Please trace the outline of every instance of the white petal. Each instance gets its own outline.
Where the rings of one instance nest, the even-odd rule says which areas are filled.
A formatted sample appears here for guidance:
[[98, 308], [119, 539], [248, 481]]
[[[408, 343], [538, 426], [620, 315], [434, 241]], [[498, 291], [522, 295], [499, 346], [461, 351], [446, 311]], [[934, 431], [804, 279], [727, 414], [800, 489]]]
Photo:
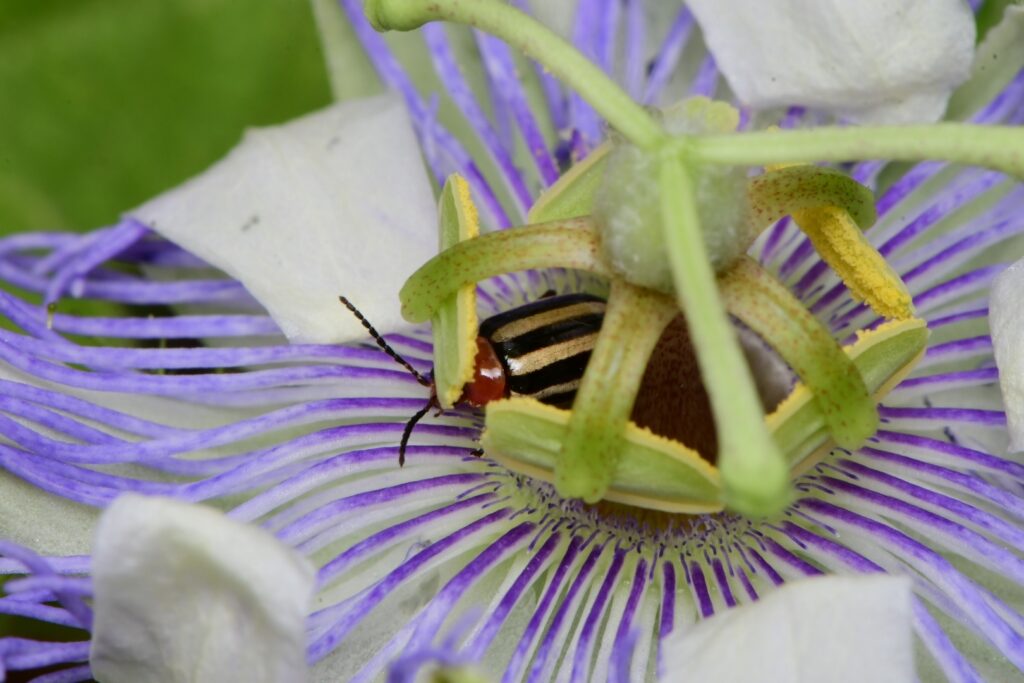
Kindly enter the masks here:
[[1008, 424], [1011, 451], [1016, 452], [1024, 451], [1024, 300], [1024, 259], [1009, 267], [996, 278], [991, 291], [989, 307], [989, 322], [994, 351]]
[[851, 577], [822, 577], [797, 581], [770, 593], [752, 605], [732, 609], [673, 635], [663, 649], [665, 660], [663, 681], [692, 681], [780, 683], [858, 683], [862, 681], [884, 681], [892, 683], [915, 680], [911, 620], [911, 591], [909, 578], [878, 575]]
[[127, 495], [118, 498], [101, 516], [93, 559], [95, 618], [90, 661], [95, 677], [107, 683], [200, 683], [235, 680], [260, 683], [295, 682], [307, 680], [305, 622], [315, 584], [315, 571], [306, 559], [263, 530], [233, 521], [215, 509], [162, 498]]
[[399, 313], [398, 290], [409, 275], [437, 252], [436, 207], [415, 136], [400, 98], [393, 94], [343, 103], [280, 126], [251, 130], [228, 156], [201, 175], [129, 213], [242, 282], [266, 308], [292, 342], [338, 343], [366, 336], [364, 328], [337, 300], [345, 294], [383, 332], [407, 328]]
[[707, 42], [729, 84], [744, 104], [761, 107], [795, 104], [819, 107], [860, 122], [897, 123], [934, 121], [941, 118], [951, 91], [968, 77], [974, 53], [975, 27], [972, 12], [963, 0], [918, 0], [914, 2], [893, 2], [889, 0], [831, 0], [811, 3], [804, 0], [689, 0], [689, 4], [703, 30]]
[[62, 556], [88, 554], [98, 513], [95, 509], [52, 494], [5, 471], [0, 472], [0, 538], [29, 547], [40, 554]]

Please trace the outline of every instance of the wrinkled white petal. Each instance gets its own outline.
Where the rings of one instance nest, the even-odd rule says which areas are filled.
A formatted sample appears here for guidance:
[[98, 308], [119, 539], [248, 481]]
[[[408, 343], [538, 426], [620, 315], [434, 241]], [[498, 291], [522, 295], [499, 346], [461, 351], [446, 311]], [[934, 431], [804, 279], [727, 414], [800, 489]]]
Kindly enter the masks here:
[[268, 311], [292, 342], [333, 343], [365, 337], [365, 330], [337, 300], [345, 294], [381, 331], [395, 331], [409, 327], [401, 318], [398, 292], [407, 277], [437, 252], [436, 206], [414, 134], [400, 98], [394, 94], [339, 104], [280, 126], [251, 130], [227, 157], [199, 176], [129, 213], [170, 239], [241, 281]]
[[996, 280], [992, 288], [989, 305], [989, 322], [994, 351], [1008, 424], [1011, 451], [1016, 452], [1024, 451], [1024, 259], [1007, 268]]
[[911, 615], [911, 588], [909, 578], [878, 575], [850, 577], [821, 577], [797, 581], [770, 593], [752, 605], [732, 609], [686, 629], [676, 631], [665, 644], [664, 681], [713, 681], [717, 683], [856, 683], [864, 681], [908, 682], [915, 680]]
[[119, 497], [101, 516], [93, 558], [95, 618], [90, 662], [95, 677], [105, 683], [200, 683], [230, 681], [285, 683], [303, 681], [307, 679], [305, 621], [315, 586], [315, 571], [306, 559], [263, 530], [235, 522], [213, 508], [186, 504], [170, 499], [129, 494]]
[[974, 52], [975, 28], [972, 12], [963, 0], [918, 0], [914, 2], [893, 2], [889, 0], [832, 0], [817, 2], [802, 0], [688, 0], [719, 67], [742, 103], [756, 107], [798, 104], [825, 109], [860, 123], [900, 123], [937, 121], [942, 116], [951, 91], [969, 76]]

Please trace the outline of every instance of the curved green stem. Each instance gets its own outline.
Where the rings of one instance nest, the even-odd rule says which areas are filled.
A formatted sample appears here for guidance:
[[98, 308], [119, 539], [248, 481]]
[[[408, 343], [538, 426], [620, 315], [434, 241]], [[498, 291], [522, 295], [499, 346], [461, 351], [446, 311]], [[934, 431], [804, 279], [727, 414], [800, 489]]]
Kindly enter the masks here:
[[555, 468], [555, 486], [561, 496], [582, 498], [587, 503], [594, 503], [603, 498], [612, 482], [624, 448], [625, 430], [651, 354], [668, 323], [680, 313], [672, 298], [615, 278], [612, 284], [602, 326], [574, 402], [564, 443]]
[[497, 275], [529, 269], [564, 268], [588, 271], [609, 278], [612, 273], [603, 259], [599, 235], [589, 219], [582, 218], [523, 227], [490, 233], [474, 239], [460, 242], [427, 262], [408, 279], [399, 293], [403, 317], [410, 322], [425, 322], [435, 315], [445, 300], [463, 287]]
[[691, 161], [697, 163], [750, 166], [794, 162], [846, 161], [880, 159], [908, 161], [941, 160], [990, 168], [1024, 178], [1024, 128], [1003, 126], [982, 126], [953, 123], [940, 123], [929, 125], [862, 127], [829, 127], [792, 131], [771, 131], [725, 135], [710, 135], [690, 138], [685, 148]]
[[652, 150], [667, 136], [659, 124], [606, 74], [566, 41], [539, 22], [500, 0], [367, 0], [364, 10], [368, 19], [377, 30], [413, 30], [431, 21], [442, 20], [467, 25], [494, 35], [525, 53], [578, 92], [590, 104], [616, 129], [636, 146]]
[[750, 205], [751, 219], [759, 232], [786, 215], [794, 215], [798, 211], [815, 208], [838, 207], [848, 212], [859, 227], [865, 231], [873, 225], [877, 217], [873, 192], [844, 173], [831, 168], [800, 164], [778, 168], [770, 168], [764, 173], [749, 180], [747, 192]]
[[703, 380], [711, 402], [719, 437], [718, 465], [722, 475], [727, 506], [738, 512], [752, 516], [776, 515], [789, 502], [789, 468], [768, 432], [754, 382], [718, 293], [716, 278], [710, 264], [699, 223], [694, 185], [688, 169], [678, 157], [666, 156], [660, 160], [659, 177], [664, 237], [677, 294], [686, 315]]

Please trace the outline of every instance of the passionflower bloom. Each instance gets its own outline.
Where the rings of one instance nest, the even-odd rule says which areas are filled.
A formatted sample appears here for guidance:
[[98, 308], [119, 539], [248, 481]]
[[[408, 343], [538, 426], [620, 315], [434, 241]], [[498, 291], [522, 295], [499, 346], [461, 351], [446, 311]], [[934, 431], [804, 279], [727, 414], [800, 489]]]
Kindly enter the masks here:
[[[459, 129], [351, 0], [339, 7], [382, 80], [393, 91], [250, 134], [240, 147], [201, 178], [129, 212], [119, 224], [85, 235], [29, 232], [0, 240], [0, 309], [15, 329], [0, 331], [0, 571], [26, 576], [6, 582], [0, 612], [73, 628], [71, 642], [0, 638], [0, 672], [57, 667], [36, 680], [302, 680], [304, 655], [317, 680], [402, 679], [435, 665], [453, 680], [647, 680], [690, 666], [710, 681], [754, 663], [767, 681], [853, 674], [923, 679], [1010, 680], [1024, 672], [1022, 464], [1008, 453], [1005, 415], [986, 320], [989, 285], [1020, 252], [1024, 189], [1000, 171], [1021, 173], [1024, 76], [1020, 54], [1002, 51], [1022, 31], [1014, 11], [980, 43], [972, 72], [919, 78], [919, 69], [855, 110], [808, 77], [780, 94], [729, 79], [741, 106], [684, 96], [733, 98], [689, 11], [638, 2], [582, 1], [567, 31], [579, 54], [500, 2], [370, 2], [365, 10], [378, 28], [416, 29], [428, 20], [444, 17], [494, 32], [453, 33], [440, 24], [423, 25], [424, 58], [465, 121]], [[437, 208], [420, 154], [441, 195], [441, 226], [455, 225], [455, 243], [494, 244], [489, 236], [460, 241], [461, 229], [478, 222], [496, 231], [526, 223], [557, 224], [557, 250], [542, 250], [547, 268], [455, 283], [477, 292], [481, 319], [543, 297], [548, 292], [611, 290], [591, 364], [612, 376], [606, 330], [655, 341], [685, 298], [690, 333], [722, 447], [683, 451], [710, 418], [683, 414], [677, 442], [629, 426], [619, 396], [641, 388], [643, 365], [605, 395], [601, 410], [577, 402], [574, 414], [508, 402], [500, 415], [460, 405], [430, 413], [408, 435], [405, 466], [397, 467], [409, 420], [431, 397], [414, 373], [429, 373], [437, 327], [402, 322], [397, 289], [436, 252]], [[948, 118], [1004, 126], [982, 132], [949, 124], [938, 137], [928, 128], [815, 128], [838, 117], [863, 120], [918, 116], [944, 108]], [[406, 311], [430, 298], [419, 285], [440, 267], [489, 268], [518, 252], [479, 251], [491, 260], [460, 262], [452, 247], [407, 284]], [[603, 234], [626, 250], [575, 261], [572, 250], [596, 234], [572, 203], [628, 230]], [[415, 372], [406, 371], [376, 345], [360, 341], [364, 325], [336, 302], [344, 294], [384, 335]], [[787, 162], [947, 158], [1001, 169], [955, 166], [938, 160], [903, 167], [872, 160], [848, 165], [849, 175]], [[724, 65], [748, 39], [701, 20]], [[643, 226], [689, 217], [663, 242]], [[570, 464], [545, 459], [551, 440], [567, 447]], [[885, 651], [880, 675], [851, 667]], [[653, 332], [632, 317], [638, 307], [663, 321]], [[75, 300], [106, 302], [102, 313], [76, 314]], [[580, 380], [579, 395], [592, 403], [599, 392]], [[578, 413], [593, 419], [587, 431], [574, 428]], [[775, 224], [737, 228], [758, 215]], [[774, 124], [801, 132], [751, 132]], [[702, 239], [696, 224], [723, 226]], [[541, 63], [518, 62], [517, 47]], [[666, 105], [657, 115], [634, 104]]]

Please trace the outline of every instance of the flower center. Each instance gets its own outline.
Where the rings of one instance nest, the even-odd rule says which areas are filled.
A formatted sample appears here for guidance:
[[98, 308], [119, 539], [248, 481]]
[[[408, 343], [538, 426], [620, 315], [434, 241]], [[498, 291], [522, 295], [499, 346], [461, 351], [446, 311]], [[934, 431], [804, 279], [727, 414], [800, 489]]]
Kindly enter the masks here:
[[700, 514], [672, 513], [603, 500], [595, 504], [586, 506], [587, 510], [600, 520], [603, 525], [616, 529], [633, 529], [654, 537], [663, 537], [687, 538], [694, 534], [709, 518], [732, 518], [737, 516], [727, 512], [716, 513], [712, 515]]
[[[718, 437], [710, 398], [701, 377], [699, 363], [691, 341], [685, 318], [680, 314], [666, 328], [653, 351], [642, 380], [631, 418], [638, 426], [646, 427], [656, 434], [679, 442], [693, 449], [707, 462], [716, 465], [718, 457]], [[793, 374], [780, 357], [752, 332], [742, 326], [738, 331], [741, 344], [766, 415], [774, 411], [790, 391], [794, 382]]]

